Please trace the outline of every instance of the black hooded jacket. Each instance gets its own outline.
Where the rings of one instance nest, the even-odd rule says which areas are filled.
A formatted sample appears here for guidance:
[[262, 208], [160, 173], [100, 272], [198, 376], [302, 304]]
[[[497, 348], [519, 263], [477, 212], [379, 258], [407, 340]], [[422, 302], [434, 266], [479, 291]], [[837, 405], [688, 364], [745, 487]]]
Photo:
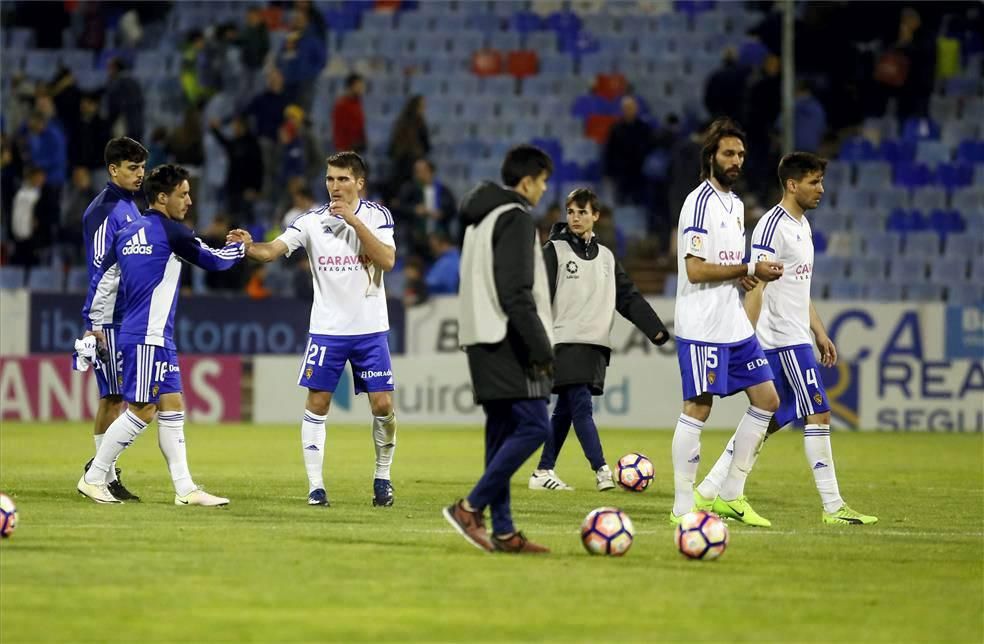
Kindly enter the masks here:
[[[549, 338], [537, 313], [533, 295], [535, 226], [529, 213], [516, 207], [500, 215], [495, 225], [492, 236], [494, 281], [500, 304], [508, 319], [506, 338], [499, 343], [473, 345], [466, 348], [476, 402], [481, 403], [497, 400], [548, 398], [551, 390], [553, 351]], [[477, 225], [493, 210], [508, 203], [529, 204], [520, 194], [491, 182], [483, 182], [467, 194], [461, 203], [460, 214], [464, 226]]]
[[[607, 365], [610, 360], [610, 349], [599, 345], [564, 343], [555, 346], [555, 378], [554, 391], [569, 385], [586, 384], [590, 386], [593, 395], [599, 395], [603, 393]], [[619, 262], [615, 261], [616, 311], [644, 333], [654, 344], [661, 345], [669, 339], [669, 334], [664, 324], [635, 286]], [[599, 247], [596, 236], [586, 241], [571, 231], [565, 222], [557, 222], [551, 229], [549, 240], [566, 242], [577, 256], [587, 261], [592, 261], [598, 257]], [[548, 242], [544, 246], [544, 256], [552, 302], [556, 295], [558, 264], [557, 254], [553, 244]], [[659, 342], [655, 337], [663, 332]]]

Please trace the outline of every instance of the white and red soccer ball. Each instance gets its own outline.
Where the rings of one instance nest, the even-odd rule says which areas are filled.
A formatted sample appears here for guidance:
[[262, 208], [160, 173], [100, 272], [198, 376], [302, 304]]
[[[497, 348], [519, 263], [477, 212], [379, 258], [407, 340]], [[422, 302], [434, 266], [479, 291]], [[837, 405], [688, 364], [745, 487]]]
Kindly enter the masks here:
[[680, 553], [689, 559], [708, 560], [717, 559], [726, 550], [729, 540], [728, 530], [724, 521], [716, 514], [704, 511], [695, 511], [683, 516], [675, 531], [675, 544]]
[[632, 522], [626, 514], [617, 508], [603, 507], [594, 510], [587, 515], [581, 526], [581, 535], [582, 543], [589, 554], [620, 556], [624, 555], [632, 545], [635, 532]]
[[0, 493], [0, 537], [5, 538], [11, 535], [16, 527], [18, 518], [16, 506], [13, 500], [5, 494]]
[[621, 487], [629, 491], [642, 492], [653, 482], [655, 470], [652, 462], [645, 456], [639, 453], [631, 453], [620, 458], [616, 465], [615, 478]]

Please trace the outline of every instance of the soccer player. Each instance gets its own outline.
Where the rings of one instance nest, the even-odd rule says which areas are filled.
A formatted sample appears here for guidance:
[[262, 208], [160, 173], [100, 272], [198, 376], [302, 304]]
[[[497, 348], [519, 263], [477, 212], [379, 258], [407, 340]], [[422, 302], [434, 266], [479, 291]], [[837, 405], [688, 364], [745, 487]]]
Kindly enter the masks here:
[[179, 505], [225, 506], [230, 500], [206, 492], [194, 483], [187, 462], [184, 429], [184, 404], [179, 363], [173, 337], [175, 313], [183, 260], [208, 270], [225, 270], [237, 264], [245, 254], [242, 242], [231, 243], [220, 249], [209, 248], [182, 223], [191, 204], [189, 173], [182, 167], [164, 164], [152, 170], [143, 185], [150, 208], [144, 215], [120, 230], [107, 246], [101, 266], [91, 282], [83, 312], [94, 334], [101, 337], [103, 320], [116, 295], [109, 287], [112, 277], [110, 270], [118, 264], [120, 287], [126, 298], [126, 308], [117, 337], [117, 350], [122, 356], [122, 395], [129, 408], [110, 425], [90, 467], [77, 484], [78, 492], [98, 503], [121, 503], [110, 492], [105, 481], [110, 468], [119, 456], [157, 416], [159, 445], [166, 459], [175, 489], [174, 504]]
[[[836, 365], [837, 351], [811, 301], [810, 293], [814, 254], [811, 227], [804, 214], [818, 206], [824, 191], [823, 182], [826, 160], [809, 153], [794, 152], [782, 158], [777, 172], [784, 191], [782, 201], [757, 223], [752, 238], [752, 255], [760, 260], [781, 262], [787, 269], [780, 279], [770, 284], [760, 283], [745, 295], [745, 307], [774, 375], [781, 404], [769, 428], [769, 435], [795, 419], [805, 418], [804, 449], [823, 505], [822, 522], [829, 524], [875, 524], [878, 518], [853, 511], [841, 498], [835, 472], [830, 441], [830, 407], [812, 347], [814, 339], [820, 354], [820, 364], [829, 367]], [[710, 507], [731, 464], [734, 439], [696, 490], [697, 507]]]
[[[104, 159], [110, 181], [88, 206], [83, 216], [83, 239], [90, 282], [99, 270], [117, 232], [140, 217], [140, 211], [134, 200], [143, 182], [148, 152], [139, 142], [127, 137], [120, 137], [109, 140], [104, 150]], [[100, 397], [94, 420], [94, 440], [97, 452], [108, 428], [123, 412], [124, 404], [120, 389], [122, 376], [117, 347], [117, 335], [123, 316], [123, 298], [119, 293], [119, 267], [115, 266], [108, 270], [105, 285], [107, 299], [102, 318], [95, 323], [101, 327], [105, 360], [98, 360], [93, 364]], [[139, 497], [128, 490], [119, 478], [120, 472], [114, 461], [106, 472], [106, 482], [112, 495], [122, 501], [139, 501]], [[88, 470], [93, 462], [91, 458], [84, 469]], [[91, 335], [91, 330], [87, 330], [85, 335]], [[91, 329], [91, 323], [87, 323], [87, 329]]]
[[386, 207], [359, 198], [367, 180], [367, 167], [361, 156], [351, 150], [334, 154], [327, 159], [326, 185], [331, 201], [299, 216], [271, 243], [254, 243], [246, 237], [247, 256], [266, 263], [304, 247], [310, 261], [314, 290], [308, 343], [302, 361], [298, 385], [309, 389], [301, 429], [302, 452], [309, 483], [308, 505], [330, 506], [323, 478], [323, 467], [326, 432], [325, 423], [332, 398], [346, 363], [351, 362], [355, 393], [367, 393], [373, 418], [372, 430], [376, 456], [373, 490], [373, 506], [393, 506], [395, 492], [390, 480], [397, 428], [393, 405], [394, 380], [388, 344], [389, 326], [383, 274], [395, 265], [394, 220]]
[[[444, 518], [470, 543], [483, 550], [513, 553], [546, 553], [549, 549], [528, 540], [513, 524], [510, 507], [510, 478], [543, 443], [550, 429], [547, 405], [552, 386], [553, 330], [549, 288], [539, 238], [530, 212], [544, 195], [553, 166], [550, 156], [535, 146], [519, 145], [508, 151], [501, 168], [502, 185], [483, 181], [464, 198], [460, 210], [466, 229], [462, 251], [459, 326], [459, 344], [465, 348], [476, 401], [485, 411], [485, 471], [468, 496], [443, 509]], [[484, 509], [490, 507], [493, 533], [490, 539], [484, 523]]]
[[594, 192], [583, 188], [572, 191], [566, 198], [566, 222], [555, 223], [543, 251], [552, 303], [555, 362], [553, 392], [559, 396], [551, 418], [552, 430], [548, 434], [540, 460], [528, 483], [530, 490], [573, 490], [553, 472], [556, 460], [569, 432], [572, 422], [583, 451], [595, 475], [597, 490], [606, 491], [615, 487], [611, 471], [605, 460], [597, 428], [594, 422], [592, 396], [603, 395], [605, 376], [611, 353], [610, 334], [616, 311], [635, 325], [656, 345], [663, 345], [669, 338], [668, 331], [656, 313], [641, 295], [610, 250], [599, 243], [593, 230], [600, 215], [600, 202]]
[[675, 312], [675, 325], [684, 401], [672, 441], [675, 495], [669, 521], [676, 523], [693, 508], [696, 500], [693, 487], [700, 459], [700, 434], [712, 408], [713, 395], [726, 396], [744, 390], [750, 403], [735, 432], [733, 460], [713, 504], [714, 512], [758, 527], [772, 524], [753, 510], [743, 493], [745, 480], [779, 402], [768, 362], [739, 299], [740, 279], [751, 276], [767, 282], [783, 276], [783, 265], [774, 261], [745, 262], [744, 203], [730, 190], [741, 174], [745, 156], [745, 133], [730, 119], [718, 119], [708, 129], [701, 152], [701, 184], [688, 195], [681, 210], [678, 227], [678, 282]]

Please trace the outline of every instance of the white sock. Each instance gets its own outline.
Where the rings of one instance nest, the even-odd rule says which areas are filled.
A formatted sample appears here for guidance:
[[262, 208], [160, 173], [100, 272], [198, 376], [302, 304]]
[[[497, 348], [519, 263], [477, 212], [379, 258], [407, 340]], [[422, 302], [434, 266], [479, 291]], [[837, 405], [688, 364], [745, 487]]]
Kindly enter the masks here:
[[184, 427], [185, 418], [184, 411], [158, 412], [158, 430], [159, 446], [166, 460], [172, 479], [176, 494], [180, 496], [184, 496], [195, 490], [196, 486], [191, 477], [187, 461]]
[[719, 458], [702, 482], [697, 487], [698, 492], [704, 497], [710, 499], [714, 499], [718, 494], [730, 469], [732, 463], [734, 451], [735, 435], [733, 435]]
[[734, 436], [734, 452], [731, 466], [718, 494], [723, 500], [732, 501], [743, 495], [745, 482], [754, 464], [759, 447], [765, 436], [773, 414], [750, 405], [740, 422]]
[[[108, 484], [116, 480], [117, 480], [116, 471], [116, 462], [117, 459], [113, 461], [107, 473], [105, 481]], [[105, 435], [105, 434], [94, 434], [94, 440], [97, 453], [102, 443]]]
[[830, 439], [830, 426], [826, 424], [809, 424], [804, 428], [804, 445], [806, 456], [814, 477], [816, 486], [826, 512], [834, 512], [840, 509], [844, 503], [840, 495], [832, 455], [832, 451]]
[[376, 455], [376, 462], [374, 478], [389, 480], [391, 466], [395, 449], [397, 425], [395, 415], [391, 412], [387, 417], [373, 416], [373, 437]]
[[302, 452], [309, 483], [309, 492], [319, 489], [324, 489], [323, 472], [324, 449], [326, 438], [325, 422], [328, 415], [319, 415], [305, 409], [301, 430]]
[[106, 483], [109, 470], [111, 469], [121, 453], [146, 429], [147, 425], [128, 409], [116, 419], [102, 436], [92, 464], [84, 476], [86, 483], [95, 484]]
[[690, 417], [682, 413], [678, 419], [672, 442], [672, 456], [675, 492], [673, 513], [678, 516], [688, 513], [694, 505], [693, 488], [700, 459], [700, 438], [703, 422]]

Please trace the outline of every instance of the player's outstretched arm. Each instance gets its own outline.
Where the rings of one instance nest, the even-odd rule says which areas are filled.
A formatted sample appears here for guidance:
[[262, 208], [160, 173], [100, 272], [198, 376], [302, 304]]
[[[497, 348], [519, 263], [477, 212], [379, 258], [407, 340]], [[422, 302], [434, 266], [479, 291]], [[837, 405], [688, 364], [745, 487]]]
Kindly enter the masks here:
[[663, 345], [669, 338], [669, 333], [662, 321], [631, 280], [620, 263], [616, 261], [615, 268], [616, 300], [616, 310], [647, 336], [655, 345]]
[[246, 242], [246, 256], [256, 261], [267, 263], [285, 255], [288, 253], [288, 245], [281, 240], [277, 239], [270, 242], [257, 243], [250, 241]]
[[[693, 284], [706, 283], [713, 283], [736, 280], [749, 274], [749, 264], [726, 265], [707, 262], [703, 259], [692, 255], [687, 255], [685, 262], [688, 280]], [[777, 262], [765, 261], [760, 261], [755, 263], [751, 274], [760, 280], [767, 282], [773, 281], [780, 278], [783, 273], [783, 265]]]
[[166, 220], [168, 240], [172, 251], [178, 256], [192, 264], [209, 271], [222, 271], [234, 267], [245, 255], [244, 243], [240, 241], [228, 243], [221, 249], [211, 248], [182, 224]]

